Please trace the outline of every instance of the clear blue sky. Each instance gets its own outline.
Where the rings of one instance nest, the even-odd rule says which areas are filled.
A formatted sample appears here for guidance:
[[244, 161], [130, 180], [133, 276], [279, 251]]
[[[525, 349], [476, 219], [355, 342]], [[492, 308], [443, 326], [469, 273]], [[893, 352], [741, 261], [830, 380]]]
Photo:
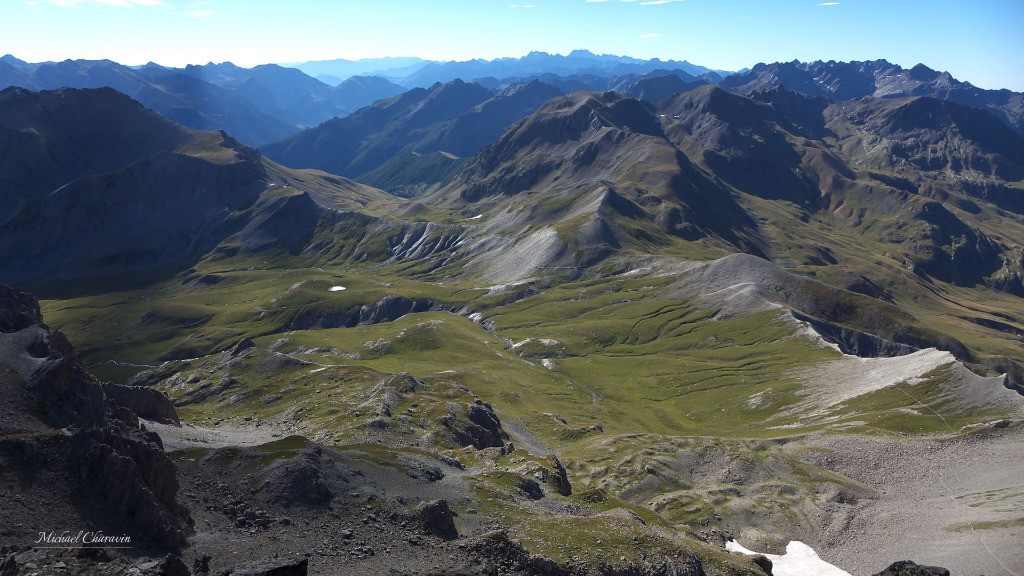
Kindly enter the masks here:
[[736, 70], [762, 61], [886, 59], [908, 67], [921, 62], [983, 87], [1024, 89], [1024, 0], [360, 0], [1, 0], [0, 54], [9, 53], [29, 61], [60, 60], [67, 58], [108, 58], [131, 65], [152, 61], [167, 65], [229, 61], [249, 67], [258, 63], [410, 55], [443, 60], [519, 56], [534, 50], [563, 54], [577, 48], [646, 58], [683, 59], [712, 68]]

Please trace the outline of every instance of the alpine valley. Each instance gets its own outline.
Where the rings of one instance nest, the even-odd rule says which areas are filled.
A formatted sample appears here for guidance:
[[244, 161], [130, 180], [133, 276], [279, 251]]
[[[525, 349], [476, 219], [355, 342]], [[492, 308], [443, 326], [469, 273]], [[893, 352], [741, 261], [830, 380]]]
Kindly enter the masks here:
[[[177, 68], [86, 60], [31, 64], [8, 55], [0, 59], [0, 527], [0, 575], [29, 574], [418, 574], [668, 576], [795, 574], [1020, 574], [1024, 561], [1024, 93], [980, 89], [922, 65], [908, 69], [886, 62], [774, 62], [733, 74], [685, 63], [579, 52], [445, 63], [409, 58], [239, 67], [229, 63]], [[40, 532], [130, 535], [131, 547], [81, 542], [62, 547], [40, 545]], [[800, 553], [817, 569], [785, 571]]]

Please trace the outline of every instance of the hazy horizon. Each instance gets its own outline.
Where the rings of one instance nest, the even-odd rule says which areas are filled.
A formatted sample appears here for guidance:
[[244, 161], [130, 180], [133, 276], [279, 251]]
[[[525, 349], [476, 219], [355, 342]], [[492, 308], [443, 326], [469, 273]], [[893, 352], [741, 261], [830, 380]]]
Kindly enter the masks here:
[[565, 54], [577, 49], [644, 59], [683, 60], [713, 69], [736, 71], [763, 62], [831, 60], [856, 61], [884, 59], [907, 68], [922, 63], [980, 87], [1024, 90], [1024, 37], [1016, 28], [1024, 18], [1024, 4], [1010, 0], [983, 0], [966, 9], [950, 0], [902, 2], [896, 5], [880, 0], [779, 0], [769, 3], [752, 0], [738, 0], [728, 4], [703, 0], [532, 0], [528, 3], [462, 0], [440, 4], [407, 0], [377, 3], [300, 0], [287, 3], [255, 3], [238, 0], [17, 0], [4, 10], [6, 23], [0, 51], [33, 62], [73, 59], [108, 59], [134, 66], [153, 61], [168, 66], [230, 61], [246, 68], [259, 64], [410, 56], [442, 61], [520, 57], [532, 51]]

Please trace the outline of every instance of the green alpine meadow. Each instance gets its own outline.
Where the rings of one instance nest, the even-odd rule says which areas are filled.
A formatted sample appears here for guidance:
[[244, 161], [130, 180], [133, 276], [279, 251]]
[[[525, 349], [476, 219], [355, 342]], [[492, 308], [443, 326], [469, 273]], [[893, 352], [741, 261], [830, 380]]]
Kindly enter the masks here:
[[[42, 0], [9, 8], [15, 31], [0, 43], [0, 65], [0, 524], [0, 575], [237, 576], [349, 575], [522, 576], [1015, 576], [1024, 568], [1024, 182], [1024, 69], [1006, 54], [1024, 46], [1006, 23], [1024, 15], [1013, 2], [993, 2], [966, 16], [948, 1], [923, 9], [844, 2], [793, 2], [773, 10], [746, 0], [731, 9], [694, 2], [569, 1], [491, 6], [462, 0], [445, 7], [399, 1], [393, 8], [306, 0], [289, 9], [229, 0]], [[91, 24], [104, 33], [87, 41], [79, 34]], [[909, 17], [905, 42], [889, 37]]]

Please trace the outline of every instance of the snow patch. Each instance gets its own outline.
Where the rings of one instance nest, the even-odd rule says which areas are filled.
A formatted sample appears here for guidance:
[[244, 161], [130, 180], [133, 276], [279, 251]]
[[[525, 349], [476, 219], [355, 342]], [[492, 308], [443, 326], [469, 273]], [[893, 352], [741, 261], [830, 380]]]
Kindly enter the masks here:
[[907, 355], [894, 357], [866, 358], [845, 355], [843, 358], [816, 365], [813, 369], [805, 369], [797, 372], [812, 386], [805, 392], [823, 406], [832, 406], [859, 396], [904, 383], [911, 385], [917, 384], [923, 380], [924, 375], [940, 367], [956, 363], [956, 359], [949, 352], [928, 348]]
[[[762, 554], [772, 561], [772, 573], [776, 576], [852, 576], [851, 574], [821, 559], [811, 547], [799, 541], [792, 541], [787, 545], [786, 554], [782, 555]], [[747, 549], [735, 541], [728, 541], [726, 545], [726, 550], [747, 555], [758, 555], [759, 553]]]
[[329, 292], [338, 292], [345, 291], [347, 288], [343, 286], [333, 286], [328, 289]]
[[483, 214], [478, 214], [478, 215], [471, 217], [467, 218], [467, 220], [477, 220], [482, 218], [483, 216]]

